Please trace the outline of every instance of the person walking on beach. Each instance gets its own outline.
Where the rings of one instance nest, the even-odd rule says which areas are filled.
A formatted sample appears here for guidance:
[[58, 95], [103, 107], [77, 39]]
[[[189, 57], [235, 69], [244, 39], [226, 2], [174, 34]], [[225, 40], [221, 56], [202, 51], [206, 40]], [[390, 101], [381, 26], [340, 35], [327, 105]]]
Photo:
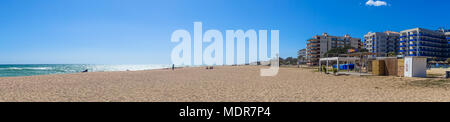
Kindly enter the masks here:
[[174, 70], [174, 63], [172, 66], [172, 70]]

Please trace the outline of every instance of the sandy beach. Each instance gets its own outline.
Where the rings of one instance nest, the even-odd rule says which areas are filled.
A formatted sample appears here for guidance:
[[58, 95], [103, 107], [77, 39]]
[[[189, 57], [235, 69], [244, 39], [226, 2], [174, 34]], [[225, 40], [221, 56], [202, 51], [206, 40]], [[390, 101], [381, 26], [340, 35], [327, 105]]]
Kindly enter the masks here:
[[59, 101], [87, 101], [91, 102], [118, 101], [178, 102], [296, 102], [349, 102], [406, 101], [450, 101], [450, 80], [439, 78], [403, 78], [388, 76], [336, 76], [323, 74], [307, 68], [285, 67], [280, 68], [278, 76], [272, 77], [260, 77], [259, 68], [268, 68], [263, 66], [225, 66], [216, 67], [212, 70], [207, 70], [203, 67], [191, 68], [181, 68], [174, 71], [166, 69], [143, 71], [109, 72], [98, 72], [20, 77], [0, 77], [0, 101], [19, 101], [23, 102], [32, 101], [54, 102]]

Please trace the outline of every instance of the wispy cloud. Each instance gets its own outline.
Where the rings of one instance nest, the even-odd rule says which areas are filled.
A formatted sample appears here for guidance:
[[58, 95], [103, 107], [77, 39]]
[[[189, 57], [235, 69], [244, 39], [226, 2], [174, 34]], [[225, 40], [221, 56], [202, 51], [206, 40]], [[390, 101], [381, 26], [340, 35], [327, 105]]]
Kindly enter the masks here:
[[387, 6], [387, 2], [379, 0], [373, 1], [375, 0], [370, 0], [366, 2], [366, 5], [369, 6]]

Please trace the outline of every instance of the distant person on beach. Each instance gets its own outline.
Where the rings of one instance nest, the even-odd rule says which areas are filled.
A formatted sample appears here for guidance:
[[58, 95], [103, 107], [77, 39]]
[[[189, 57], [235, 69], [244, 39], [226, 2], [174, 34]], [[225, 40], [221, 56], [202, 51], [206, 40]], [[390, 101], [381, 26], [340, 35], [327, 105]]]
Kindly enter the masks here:
[[84, 72], [82, 73], [88, 72], [88, 69], [85, 70], [81, 72]]
[[172, 66], [172, 70], [174, 70], [174, 63]]

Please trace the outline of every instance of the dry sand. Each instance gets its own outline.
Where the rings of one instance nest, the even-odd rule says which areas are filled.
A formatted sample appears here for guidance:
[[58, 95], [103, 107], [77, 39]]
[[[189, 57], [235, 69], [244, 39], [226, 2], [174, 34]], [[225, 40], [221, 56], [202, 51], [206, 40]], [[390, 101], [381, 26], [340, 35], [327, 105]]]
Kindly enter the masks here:
[[442, 76], [445, 75], [446, 71], [450, 71], [450, 68], [432, 68], [428, 70], [427, 69], [427, 74], [438, 75]]
[[360, 101], [450, 101], [450, 80], [438, 78], [402, 78], [387, 76], [339, 76], [327, 75], [305, 68], [280, 68], [278, 76], [272, 77], [261, 77], [259, 74], [259, 69], [268, 67], [254, 66], [227, 66], [223, 67], [216, 67], [212, 70], [207, 70], [203, 67], [195, 68], [183, 68], [172, 71], [167, 69], [163, 70], [117, 72], [100, 72], [54, 75], [33, 76], [25, 77], [0, 77], [0, 101], [139, 101], [162, 102], [202, 102], [204, 101], [225, 102], [253, 101], [264, 102], [272, 101], [293, 102], [338, 101], [343, 101], [347, 102]]

